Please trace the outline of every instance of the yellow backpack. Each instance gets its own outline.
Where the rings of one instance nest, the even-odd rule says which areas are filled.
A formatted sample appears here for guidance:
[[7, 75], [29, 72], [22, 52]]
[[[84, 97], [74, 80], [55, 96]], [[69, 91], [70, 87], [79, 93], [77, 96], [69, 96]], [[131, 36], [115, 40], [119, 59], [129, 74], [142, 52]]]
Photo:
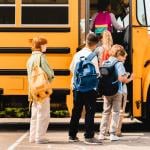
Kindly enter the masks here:
[[38, 60], [34, 65], [32, 69], [31, 75], [30, 78], [30, 93], [32, 97], [33, 101], [35, 101], [39, 103], [42, 103], [45, 98], [50, 96], [52, 94], [52, 90], [49, 80], [48, 82], [48, 77], [47, 75], [40, 66], [40, 58], [38, 58]]

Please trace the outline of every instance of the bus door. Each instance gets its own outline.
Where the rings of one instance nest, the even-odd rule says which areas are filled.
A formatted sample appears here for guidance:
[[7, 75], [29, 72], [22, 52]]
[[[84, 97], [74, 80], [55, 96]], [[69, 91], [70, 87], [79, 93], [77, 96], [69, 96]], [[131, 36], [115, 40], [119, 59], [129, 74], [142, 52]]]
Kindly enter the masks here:
[[[131, 16], [128, 11], [127, 13], [126, 10], [127, 8], [129, 12], [129, 2], [128, 4], [126, 0], [126, 3], [122, 4], [121, 1], [115, 0], [111, 0], [112, 10], [112, 11], [115, 15], [118, 22], [119, 23], [125, 27], [125, 30], [122, 32], [118, 32], [114, 30], [113, 38], [114, 42], [115, 43], [119, 44], [119, 43], [124, 46], [125, 46], [126, 49], [128, 54], [128, 59], [126, 64], [125, 64], [127, 68], [127, 71], [131, 71], [131, 50], [130, 52], [131, 47], [130, 36], [131, 30], [131, 26], [129, 26], [129, 16]], [[87, 34], [89, 31], [89, 26], [93, 15], [98, 12], [98, 0], [80, 0], [80, 11], [79, 9], [80, 15], [80, 28], [79, 45], [81, 45], [85, 44], [85, 38]], [[130, 107], [132, 102], [131, 100], [132, 94], [130, 89], [133, 88], [130, 86], [129, 88], [128, 99], [130, 99], [128, 106], [128, 111], [131, 111], [131, 107]], [[100, 106], [97, 106], [101, 109], [99, 110], [102, 111], [102, 103], [100, 103]], [[116, 9], [116, 5], [117, 7], [119, 9]], [[100, 102], [102, 101], [98, 101]]]

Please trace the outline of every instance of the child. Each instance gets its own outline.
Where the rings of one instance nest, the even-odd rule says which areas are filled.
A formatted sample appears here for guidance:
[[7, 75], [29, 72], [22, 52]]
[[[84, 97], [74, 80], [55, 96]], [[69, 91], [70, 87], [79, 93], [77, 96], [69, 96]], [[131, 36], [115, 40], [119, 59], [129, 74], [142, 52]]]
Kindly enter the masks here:
[[96, 48], [95, 52], [96, 52], [98, 56], [99, 66], [101, 66], [103, 62], [109, 58], [110, 54], [110, 50], [113, 44], [113, 41], [112, 36], [110, 32], [106, 30], [107, 31], [104, 31], [102, 35], [102, 39], [100, 39], [100, 41], [102, 45]]
[[[123, 85], [122, 91], [122, 95], [121, 108], [119, 116], [119, 118], [117, 126], [116, 134], [117, 136], [121, 136], [121, 133], [122, 123], [125, 111], [127, 100], [127, 87], [126, 83], [128, 83], [132, 81], [133, 79], [133, 75], [132, 73], [130, 77], [129, 78], [130, 73], [126, 72], [126, 70], [124, 70], [125, 74], [124, 76], [128, 77], [127, 78], [127, 80], [123, 83], [122, 87]], [[120, 49], [124, 49], [121, 45], [115, 44], [112, 48], [110, 52], [112, 56], [115, 56], [118, 50], [119, 51]], [[125, 62], [125, 58], [126, 57], [127, 57], [127, 54], [126, 52], [126, 55], [125, 57], [121, 57], [122, 58], [118, 58], [118, 60], [123, 62], [124, 64]], [[110, 117], [107, 130], [106, 133], [109, 133], [109, 127], [111, 120], [111, 115]]]
[[[121, 136], [122, 121], [123, 121], [125, 111], [127, 100], [127, 86], [126, 84], [132, 81], [134, 76], [133, 77], [133, 72], [130, 76], [130, 73], [126, 72], [126, 70], [123, 71], [125, 71], [125, 75], [124, 75], [126, 78], [125, 82], [124, 80], [122, 87], [123, 85], [122, 90], [122, 98], [121, 107], [120, 111], [119, 118], [117, 126], [116, 134], [117, 136]], [[124, 64], [125, 62], [125, 58], [127, 57], [127, 53], [126, 56], [123, 58], [124, 57], [118, 58], [118, 60], [123, 62]], [[117, 55], [117, 53], [118, 49], [115, 50], [114, 48], [115, 52], [116, 50], [115, 55]], [[123, 50], [123, 47], [122, 48]]]
[[118, 24], [114, 14], [109, 12], [111, 8], [111, 5], [110, 0], [99, 0], [98, 5], [98, 11], [97, 13], [93, 15], [92, 20], [90, 25], [90, 29], [94, 32], [96, 33], [94, 34], [101, 35], [105, 30], [109, 30], [112, 34], [112, 28], [113, 26], [116, 30], [120, 30], [120, 31], [124, 30], [124, 28]]
[[47, 41], [45, 38], [39, 37], [37, 37], [29, 40], [32, 45], [32, 54], [28, 60], [27, 63], [27, 68], [29, 84], [29, 101], [32, 102], [31, 114], [30, 129], [29, 142], [31, 143], [44, 144], [49, 142], [46, 138], [45, 140], [45, 135], [49, 124], [50, 112], [50, 98], [48, 97], [44, 99], [42, 103], [38, 103], [33, 99], [31, 94], [30, 91], [30, 78], [34, 64], [36, 64], [37, 63], [39, 58], [40, 58], [40, 66], [47, 75], [50, 83], [54, 77], [54, 73], [52, 69], [50, 68], [43, 52], [46, 52]]
[[[115, 64], [115, 70], [118, 76], [118, 81], [119, 87], [118, 91], [115, 95], [109, 96], [105, 96], [104, 94], [104, 104], [103, 108], [104, 108], [101, 122], [100, 129], [99, 139], [102, 140], [104, 140], [105, 136], [109, 121], [111, 113], [112, 112], [111, 122], [110, 127], [110, 139], [111, 141], [115, 141], [119, 140], [119, 137], [114, 134], [116, 134], [116, 130], [119, 117], [120, 107], [121, 107], [122, 93], [123, 93], [122, 88], [122, 82], [123, 84], [126, 80], [127, 82], [127, 77], [125, 76], [125, 72], [126, 73], [122, 62], [119, 62]], [[119, 46], [115, 45], [111, 48], [114, 49], [114, 47], [117, 47], [117, 52], [115, 53], [112, 52], [111, 55], [108, 60], [112, 65], [115, 61], [122, 60], [122, 61], [126, 59], [126, 52], [123, 47], [118, 45]]]
[[[79, 123], [79, 119], [80, 119], [83, 107], [84, 105], [85, 107], [86, 112], [85, 117], [85, 135], [84, 133], [85, 141], [83, 141], [87, 144], [100, 144], [100, 142], [94, 138], [94, 118], [96, 103], [96, 98], [97, 94], [96, 91], [96, 87], [91, 90], [87, 92], [82, 92], [75, 89], [74, 84], [74, 71], [77, 64], [80, 60], [82, 57], [86, 57], [89, 56], [96, 47], [96, 45], [98, 41], [98, 39], [95, 34], [91, 33], [87, 35], [86, 42], [86, 46], [81, 50], [75, 54], [71, 63], [70, 68], [70, 69], [73, 74], [72, 84], [73, 88], [73, 99], [74, 105], [72, 110], [72, 114], [69, 127], [69, 141], [71, 142], [75, 142], [79, 140], [77, 136], [78, 129]], [[99, 74], [98, 61], [98, 60], [96, 56], [90, 61], [94, 64], [97, 74]]]

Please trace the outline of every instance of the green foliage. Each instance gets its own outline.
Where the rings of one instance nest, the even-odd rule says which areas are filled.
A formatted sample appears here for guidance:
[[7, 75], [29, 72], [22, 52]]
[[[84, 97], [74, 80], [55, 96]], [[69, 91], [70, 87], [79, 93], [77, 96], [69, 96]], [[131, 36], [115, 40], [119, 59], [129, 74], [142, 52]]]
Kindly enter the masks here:
[[28, 108], [6, 108], [2, 111], [0, 111], [0, 117], [3, 118], [26, 118], [30, 117], [30, 112], [29, 114]]
[[[30, 117], [30, 113], [28, 109], [29, 108], [12, 108], [8, 107], [10, 108], [6, 108], [2, 111], [0, 111], [0, 118], [28, 118]], [[61, 118], [64, 117], [69, 117], [69, 113], [68, 110], [52, 110], [50, 113], [51, 117]]]
[[69, 113], [68, 110], [57, 110], [55, 111], [51, 111], [51, 117], [59, 117], [57, 118], [61, 117], [59, 118], [68, 117], [69, 117]]

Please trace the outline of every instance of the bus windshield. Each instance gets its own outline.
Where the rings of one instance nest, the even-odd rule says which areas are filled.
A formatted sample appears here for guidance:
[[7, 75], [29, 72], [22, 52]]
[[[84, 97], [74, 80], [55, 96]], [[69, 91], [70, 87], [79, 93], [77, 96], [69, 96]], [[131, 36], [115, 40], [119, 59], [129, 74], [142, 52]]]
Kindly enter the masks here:
[[149, 0], [145, 0], [145, 2], [146, 14], [147, 26], [150, 26], [150, 1]]
[[146, 26], [150, 26], [150, 5], [149, 0], [137, 0], [137, 17], [139, 18], [137, 18], [141, 25]]

